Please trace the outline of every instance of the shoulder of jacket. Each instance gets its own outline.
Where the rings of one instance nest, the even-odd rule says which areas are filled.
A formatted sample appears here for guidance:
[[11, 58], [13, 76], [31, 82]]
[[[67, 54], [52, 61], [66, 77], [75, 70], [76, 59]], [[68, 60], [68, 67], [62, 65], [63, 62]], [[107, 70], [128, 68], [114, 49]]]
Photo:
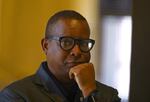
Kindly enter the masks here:
[[96, 80], [97, 90], [104, 94], [118, 94], [118, 93], [117, 89], [114, 88], [105, 84], [101, 83], [97, 81]]

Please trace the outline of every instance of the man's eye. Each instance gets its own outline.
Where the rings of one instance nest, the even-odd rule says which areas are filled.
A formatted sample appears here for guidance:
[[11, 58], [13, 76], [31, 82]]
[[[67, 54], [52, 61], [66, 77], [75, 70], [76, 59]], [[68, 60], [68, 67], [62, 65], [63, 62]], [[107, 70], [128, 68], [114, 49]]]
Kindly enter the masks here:
[[63, 46], [72, 46], [73, 42], [73, 41], [69, 39], [64, 39], [66, 40], [62, 40], [61, 43]]
[[88, 44], [88, 42], [83, 42], [80, 44], [84, 47], [88, 47], [89, 42]]
[[68, 41], [63, 41], [63, 45], [66, 46], [72, 45], [72, 42]]

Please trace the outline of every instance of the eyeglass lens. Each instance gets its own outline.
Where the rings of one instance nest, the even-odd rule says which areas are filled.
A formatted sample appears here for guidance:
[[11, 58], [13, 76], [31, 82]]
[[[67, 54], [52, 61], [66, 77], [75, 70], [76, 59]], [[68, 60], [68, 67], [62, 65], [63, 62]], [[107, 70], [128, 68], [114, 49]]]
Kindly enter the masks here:
[[74, 44], [78, 44], [80, 48], [81, 51], [86, 52], [90, 51], [92, 48], [94, 44], [94, 40], [89, 39], [87, 40], [82, 40], [76, 39], [69, 37], [63, 37], [61, 38], [60, 39], [60, 45], [62, 49], [66, 50], [70, 50], [76, 45]]

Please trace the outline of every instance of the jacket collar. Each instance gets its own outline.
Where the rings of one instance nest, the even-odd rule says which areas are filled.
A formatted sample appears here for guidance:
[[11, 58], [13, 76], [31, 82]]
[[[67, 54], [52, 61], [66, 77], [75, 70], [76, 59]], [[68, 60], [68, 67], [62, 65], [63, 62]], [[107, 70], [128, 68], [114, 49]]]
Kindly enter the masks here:
[[[42, 92], [46, 92], [46, 94], [50, 97], [52, 97], [53, 95], [54, 100], [57, 100], [56, 102], [63, 102], [61, 101], [60, 100], [68, 100], [66, 96], [65, 98], [64, 92], [63, 94], [61, 89], [60, 91], [59, 83], [57, 83], [56, 79], [52, 73], [48, 70], [47, 62], [43, 62], [43, 64], [42, 62], [37, 72], [36, 73], [36, 77], [34, 81], [35, 84], [42, 86], [44, 91]], [[81, 91], [78, 91], [78, 92], [77, 96], [74, 97], [78, 97], [82, 96]], [[59, 99], [59, 101], [58, 100]]]
[[47, 69], [46, 71], [47, 66], [47, 62], [43, 62], [43, 64], [42, 62], [37, 72], [36, 73], [36, 77], [33, 81], [35, 84], [43, 87], [43, 92], [46, 92], [47, 95], [51, 97], [53, 96], [54, 100], [68, 100], [66, 98], [59, 89], [54, 81], [54, 78], [48, 74]]

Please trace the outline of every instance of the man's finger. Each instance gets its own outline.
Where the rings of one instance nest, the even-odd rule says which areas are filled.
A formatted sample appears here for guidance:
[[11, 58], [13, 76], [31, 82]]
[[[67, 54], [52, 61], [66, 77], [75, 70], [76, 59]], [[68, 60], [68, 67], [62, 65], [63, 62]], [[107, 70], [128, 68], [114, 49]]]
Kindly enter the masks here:
[[74, 69], [72, 67], [69, 72], [69, 77], [70, 79], [74, 79], [75, 75]]

